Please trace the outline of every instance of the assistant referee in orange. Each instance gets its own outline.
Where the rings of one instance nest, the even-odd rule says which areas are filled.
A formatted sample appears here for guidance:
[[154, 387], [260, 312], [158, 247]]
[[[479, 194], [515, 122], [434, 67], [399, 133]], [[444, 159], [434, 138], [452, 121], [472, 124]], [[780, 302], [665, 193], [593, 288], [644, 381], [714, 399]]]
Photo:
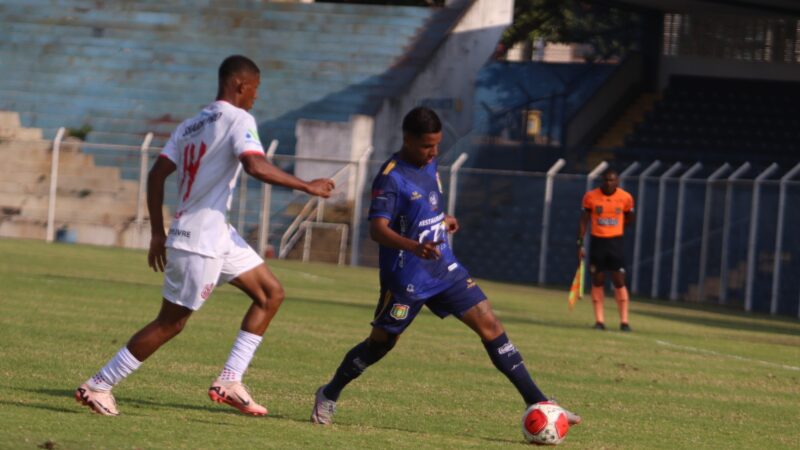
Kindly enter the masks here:
[[603, 306], [604, 298], [605, 272], [610, 272], [620, 317], [620, 330], [631, 332], [628, 317], [629, 296], [625, 283], [625, 271], [623, 238], [624, 228], [634, 222], [634, 201], [632, 195], [618, 187], [619, 181], [617, 171], [610, 169], [603, 173], [601, 187], [591, 190], [584, 195], [582, 203], [583, 210], [579, 222], [577, 242], [579, 262], [584, 258], [583, 244], [587, 225], [591, 221], [591, 232], [589, 266], [592, 282], [591, 293], [596, 322], [594, 329], [606, 330]]

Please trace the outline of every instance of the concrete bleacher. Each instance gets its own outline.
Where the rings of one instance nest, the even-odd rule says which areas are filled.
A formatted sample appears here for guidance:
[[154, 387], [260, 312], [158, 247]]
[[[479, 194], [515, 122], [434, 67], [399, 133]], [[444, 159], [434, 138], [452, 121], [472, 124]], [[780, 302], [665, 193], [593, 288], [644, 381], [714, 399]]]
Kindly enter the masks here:
[[84, 0], [8, 0], [0, 4], [0, 71], [0, 108], [18, 111], [24, 126], [42, 128], [46, 137], [51, 137], [58, 127], [92, 126], [88, 141], [112, 144], [138, 145], [147, 131], [155, 132], [154, 146], [162, 145], [175, 125], [212, 100], [216, 90], [216, 68], [224, 57], [238, 52], [252, 57], [262, 69], [262, 83], [253, 114], [259, 120], [263, 139], [277, 138], [281, 143], [279, 153], [293, 153], [294, 123], [298, 117], [331, 120], [347, 120], [349, 116], [375, 107], [399, 79], [383, 75], [398, 62], [435, 10], [428, 8], [319, 3], [313, 4], [236, 1], [159, 1], [99, 2]]
[[[96, 166], [92, 155], [81, 152], [77, 141], [65, 140], [61, 147], [58, 170], [58, 187], [56, 193], [55, 228], [66, 227], [74, 233], [77, 242], [94, 244], [132, 247], [146, 244], [141, 231], [149, 233], [148, 229], [139, 230], [133, 224], [137, 211], [138, 183], [122, 179], [119, 168]], [[0, 167], [0, 236], [7, 237], [45, 239], [48, 212], [52, 150], [52, 142], [42, 139], [41, 129], [22, 128], [17, 113], [0, 111], [0, 158], [4, 162]]]

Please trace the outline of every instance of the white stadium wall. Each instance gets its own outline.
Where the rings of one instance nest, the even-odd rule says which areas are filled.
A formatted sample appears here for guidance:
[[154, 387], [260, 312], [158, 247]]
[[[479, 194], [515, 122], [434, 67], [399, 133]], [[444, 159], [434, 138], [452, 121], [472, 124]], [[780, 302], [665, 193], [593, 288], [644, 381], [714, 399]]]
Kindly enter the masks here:
[[399, 96], [385, 101], [376, 116], [373, 140], [376, 159], [382, 159], [400, 148], [402, 137], [400, 128], [404, 115], [415, 106], [427, 105], [437, 111], [445, 124], [445, 144], [450, 143], [470, 130], [472, 126], [474, 87], [477, 73], [494, 51], [505, 28], [513, 22], [513, 0], [476, 0], [433, 55], [405, 92]]

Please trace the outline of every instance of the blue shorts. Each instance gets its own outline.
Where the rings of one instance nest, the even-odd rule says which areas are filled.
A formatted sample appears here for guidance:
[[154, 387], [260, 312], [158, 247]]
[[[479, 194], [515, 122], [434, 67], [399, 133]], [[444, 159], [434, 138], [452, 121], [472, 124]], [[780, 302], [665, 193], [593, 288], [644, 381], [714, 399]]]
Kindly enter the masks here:
[[385, 330], [391, 334], [401, 334], [411, 323], [420, 311], [423, 305], [427, 306], [433, 313], [442, 318], [452, 314], [460, 318], [469, 309], [487, 298], [475, 281], [471, 278], [464, 278], [455, 282], [440, 293], [424, 299], [417, 299], [411, 298], [401, 293], [394, 292], [384, 287], [381, 288], [381, 293], [371, 325]]

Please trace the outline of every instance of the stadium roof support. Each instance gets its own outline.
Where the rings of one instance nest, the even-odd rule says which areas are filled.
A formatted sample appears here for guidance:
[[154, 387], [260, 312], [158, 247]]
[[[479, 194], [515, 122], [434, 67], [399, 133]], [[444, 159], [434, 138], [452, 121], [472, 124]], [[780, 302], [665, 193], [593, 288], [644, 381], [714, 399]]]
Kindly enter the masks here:
[[352, 223], [351, 224], [351, 254], [350, 265], [355, 266], [359, 265], [360, 249], [360, 236], [361, 222], [363, 213], [362, 208], [362, 195], [366, 181], [366, 171], [369, 158], [373, 151], [373, 147], [369, 146], [365, 150], [357, 162], [356, 169], [356, 181]]
[[[781, 261], [781, 256], [783, 249], [783, 234], [785, 215], [786, 199], [787, 183], [800, 172], [800, 162], [780, 179], [780, 188], [778, 204], [778, 211], [776, 235], [775, 248], [773, 260], [773, 275], [771, 295], [770, 312], [771, 316], [777, 314], [780, 285]], [[798, 318], [800, 318], [800, 307], [798, 310]]]
[[61, 143], [66, 131], [64, 127], [60, 127], [53, 141], [50, 180], [48, 206], [46, 229], [46, 242], [52, 243], [55, 235], [55, 230], [54, 226], [55, 218], [56, 199], [58, 182], [58, 170], [60, 150]]
[[727, 183], [723, 221], [722, 248], [720, 275], [719, 304], [727, 304], [728, 279], [729, 269], [729, 248], [733, 194], [733, 182], [742, 176], [751, 166], [749, 162], [745, 162], [730, 175], [727, 179]]
[[[592, 189], [593, 184], [595, 179], [605, 170], [610, 166], [606, 161], [601, 161], [594, 169], [587, 174], [586, 184], [585, 191], [587, 192]], [[589, 254], [589, 243], [591, 239], [591, 234], [589, 234], [587, 239], [584, 240], [584, 254]]]
[[704, 213], [701, 242], [700, 265], [698, 279], [698, 300], [702, 302], [705, 298], [705, 288], [706, 268], [708, 257], [708, 243], [710, 232], [712, 193], [712, 183], [720, 178], [731, 169], [730, 164], [726, 162], [711, 174], [706, 180], [706, 188], [704, 208]]
[[664, 214], [666, 199], [666, 181], [684, 166], [679, 162], [675, 162], [659, 179], [659, 187], [657, 205], [656, 227], [655, 236], [654, 263], [652, 275], [651, 292], [651, 297], [656, 299], [660, 287], [660, 283], [662, 251], [662, 243], [664, 223]]
[[633, 172], [635, 172], [640, 166], [639, 162], [634, 162], [631, 164], [619, 174], [620, 187], [624, 187], [624, 183], [625, 179], [631, 176]]
[[[566, 164], [565, 160], [560, 158], [555, 163], [547, 172], [544, 199], [544, 204], [542, 220], [541, 242], [539, 260], [539, 267], [538, 280], [539, 284], [545, 284], [546, 278], [547, 257], [549, 236], [550, 215], [553, 193], [553, 181], [555, 176]], [[603, 162], [598, 167], [603, 165], [608, 163]], [[591, 172], [594, 173], [597, 169]]]
[[680, 270], [680, 263], [682, 246], [681, 245], [683, 232], [685, 193], [685, 187], [687, 182], [690, 177], [702, 169], [702, 163], [697, 162], [682, 175], [679, 183], [677, 213], [675, 228], [675, 234], [673, 250], [673, 255], [670, 292], [670, 300], [676, 301], [678, 297], [678, 289]]
[[778, 165], [773, 163], [755, 178], [751, 207], [750, 226], [748, 243], [747, 266], [747, 273], [745, 297], [745, 311], [751, 312], [753, 303], [753, 289], [755, 273], [757, 236], [758, 230], [758, 219], [760, 204], [761, 186], [766, 179], [778, 170]]
[[[259, 253], [263, 258], [268, 248], [268, 236], [270, 223], [271, 207], [271, 185], [268, 183], [262, 183], [262, 201], [260, 227], [257, 244]], [[273, 139], [270, 144], [267, 151], [267, 158], [271, 163], [277, 149], [279, 143], [277, 139]]]
[[[636, 230], [634, 246], [633, 271], [631, 289], [632, 293], [638, 293], [639, 277], [641, 250], [642, 220], [636, 220]], [[639, 214], [641, 217], [645, 204], [645, 181], [647, 177], [661, 166], [661, 162], [657, 160], [652, 163], [640, 174], [637, 194], [638, 198], [638, 205]]]
[[[448, 189], [448, 198], [447, 213], [451, 216], [455, 216], [455, 210], [457, 198], [457, 187], [458, 173], [468, 157], [468, 153], [463, 152], [459, 156], [450, 167], [450, 177]], [[453, 247], [454, 234], [450, 233], [448, 234], [449, 240], [449, 244], [452, 251]]]

